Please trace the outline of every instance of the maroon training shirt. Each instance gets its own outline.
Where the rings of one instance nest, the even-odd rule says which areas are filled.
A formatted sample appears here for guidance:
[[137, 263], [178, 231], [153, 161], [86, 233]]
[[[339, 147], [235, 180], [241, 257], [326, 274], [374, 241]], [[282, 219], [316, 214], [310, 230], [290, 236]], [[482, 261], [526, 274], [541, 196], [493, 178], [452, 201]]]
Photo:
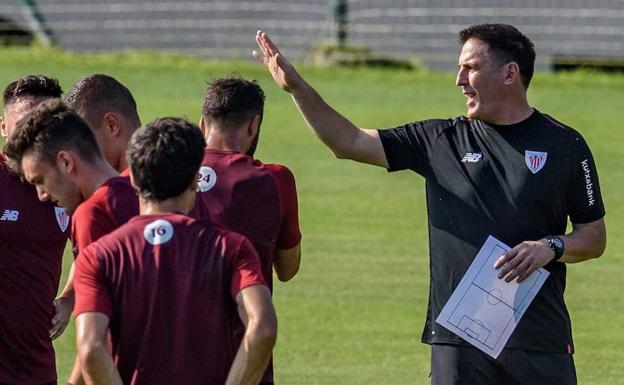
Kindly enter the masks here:
[[[260, 257], [263, 277], [272, 290], [272, 268], [276, 249], [289, 249], [299, 244], [301, 237], [299, 230], [297, 200], [294, 176], [285, 166], [275, 164], [267, 165], [249, 156], [237, 152], [206, 149], [198, 175], [197, 201], [190, 216], [207, 219], [245, 236], [252, 242]], [[272, 362], [271, 360], [262, 379], [263, 382], [273, 382]], [[243, 330], [241, 323], [235, 332], [238, 339], [242, 338]]]
[[55, 356], [49, 332], [54, 311], [53, 302], [57, 293], [61, 272], [62, 257], [67, 238], [69, 218], [62, 209], [49, 202], [39, 202], [34, 186], [23, 182], [7, 170], [4, 156], [0, 153], [0, 383], [20, 385], [29, 385], [51, 382], [56, 379]]
[[240, 290], [251, 285], [264, 284], [257, 255], [249, 241], [243, 237], [202, 220], [197, 220], [181, 214], [137, 216], [112, 233], [103, 237], [82, 251], [76, 262], [76, 314], [87, 312], [99, 312], [109, 316], [113, 358], [124, 383], [128, 385], [139, 384], [220, 385], [224, 384], [239, 345], [232, 337], [232, 328], [239, 321], [235, 299]]
[[198, 174], [198, 189], [197, 200], [191, 216], [209, 220], [246, 237], [250, 240], [258, 252], [261, 260], [263, 275], [270, 287], [272, 282], [272, 266], [276, 248], [285, 249], [295, 247], [301, 239], [298, 223], [296, 190], [292, 174], [286, 167], [278, 165], [264, 165], [259, 161], [238, 152], [207, 149]]
[[280, 203], [280, 213], [281, 223], [278, 237], [276, 245], [276, 249], [281, 250], [291, 249], [299, 244], [301, 240], [301, 235], [298, 216], [298, 204], [296, 187], [294, 175], [287, 167], [279, 164], [264, 164], [264, 166], [270, 173], [273, 177], [277, 187]]
[[79, 205], [72, 216], [72, 224], [71, 235], [74, 257], [88, 245], [101, 237], [111, 232], [127, 222], [131, 218], [139, 214], [139, 207], [138, 198], [127, 177], [118, 176], [109, 179], [93, 193], [93, 195]]

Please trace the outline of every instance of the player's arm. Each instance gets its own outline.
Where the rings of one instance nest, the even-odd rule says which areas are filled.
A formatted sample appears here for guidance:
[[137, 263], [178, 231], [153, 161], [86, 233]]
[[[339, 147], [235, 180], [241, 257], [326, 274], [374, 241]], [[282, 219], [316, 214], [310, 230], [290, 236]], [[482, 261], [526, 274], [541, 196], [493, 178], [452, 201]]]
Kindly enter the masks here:
[[274, 264], [273, 263], [274, 270], [279, 280], [283, 282], [286, 282], [293, 278], [297, 273], [299, 269], [301, 258], [301, 247], [299, 243], [296, 246], [289, 249], [275, 251]]
[[75, 295], [73, 284], [74, 274], [74, 263], [72, 262], [66, 284], [61, 293], [54, 301], [54, 307], [55, 311], [51, 323], [50, 336], [52, 340], [58, 338], [64, 331], [69, 322], [74, 307]]
[[[525, 279], [533, 272], [553, 260], [556, 254], [551, 248], [545, 238], [537, 241], [526, 241], [516, 246], [499, 258], [495, 264], [495, 268], [500, 268], [499, 276], [509, 282], [518, 277], [518, 283]], [[606, 246], [606, 231], [604, 218], [584, 224], [573, 224], [573, 230], [568, 234], [560, 236], [564, 243], [564, 253], [558, 261], [565, 263], [576, 263], [602, 256]]]
[[[115, 226], [111, 222], [109, 216], [98, 207], [89, 207], [86, 209], [83, 208], [76, 211], [72, 220], [72, 240], [77, 250], [81, 250], [110, 231]], [[51, 338], [54, 339], [60, 336], [68, 324], [75, 304], [74, 277], [75, 263], [72, 262], [68, 278], [65, 286], [62, 292], [54, 302], [55, 308], [55, 314], [52, 320]], [[70, 376], [69, 383], [73, 385], [79, 385], [84, 383], [80, 378], [80, 372], [77, 358], [75, 364]]]
[[108, 351], [108, 339], [107, 334], [112, 305], [112, 300], [107, 289], [106, 280], [101, 261], [95, 255], [96, 243], [82, 248], [74, 263], [74, 281], [77, 349], [75, 361], [68, 383], [70, 385], [92, 384], [95, 380], [87, 378], [87, 366], [83, 366], [85, 357], [89, 358], [89, 370], [93, 373], [92, 378], [98, 378], [105, 374], [109, 382], [101, 382], [107, 384], [112, 383], [121, 384], [120, 376], [108, 375], [111, 370], [112, 360]]
[[315, 90], [311, 87], [288, 61], [282, 56], [277, 47], [265, 33], [258, 31], [255, 39], [262, 53], [254, 52], [254, 57], [266, 65], [278, 86], [287, 92], [291, 93], [292, 97], [300, 112], [309, 126], [316, 134], [334, 153], [338, 157], [388, 168], [388, 164], [382, 144], [377, 130], [359, 128], [327, 104]]
[[79, 314], [76, 318], [77, 349], [82, 365], [83, 376], [86, 384], [111, 385], [122, 385], [122, 381], [111, 356], [107, 349], [108, 345], [107, 336], [109, 319], [105, 314], [96, 312], [88, 312]]
[[277, 186], [279, 196], [281, 223], [279, 233], [276, 244], [276, 249], [274, 255], [273, 268], [279, 280], [285, 282], [293, 278], [297, 273], [299, 269], [301, 258], [301, 233], [299, 223], [297, 191], [294, 175], [286, 166], [274, 164], [265, 165], [270, 171], [273, 176]]
[[226, 385], [256, 385], [260, 381], [270, 359], [272, 350], [276, 340], [277, 332], [277, 322], [275, 312], [272, 304], [270, 290], [264, 285], [252, 285], [241, 290], [236, 297], [239, 315], [245, 326], [245, 333], [227, 378]]

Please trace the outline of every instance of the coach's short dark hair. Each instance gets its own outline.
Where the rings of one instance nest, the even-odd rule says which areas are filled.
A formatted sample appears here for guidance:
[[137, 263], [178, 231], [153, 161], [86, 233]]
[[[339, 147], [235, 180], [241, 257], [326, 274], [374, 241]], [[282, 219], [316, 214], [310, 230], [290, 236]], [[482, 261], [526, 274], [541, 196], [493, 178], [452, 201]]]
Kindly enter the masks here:
[[459, 32], [459, 40], [462, 45], [470, 39], [477, 39], [487, 44], [494, 56], [500, 64], [507, 63], [513, 61], [518, 64], [523, 85], [527, 90], [533, 75], [536, 55], [534, 45], [530, 39], [513, 26], [504, 24], [481, 24], [468, 27]]
[[258, 84], [256, 80], [248, 81], [236, 75], [230, 75], [230, 76], [212, 81], [208, 86], [204, 96], [202, 114], [205, 117], [216, 122], [220, 128], [227, 130], [232, 130], [237, 129], [243, 124], [258, 114], [262, 119], [265, 97], [264, 92]]
[[204, 153], [205, 141], [198, 127], [194, 124], [182, 118], [167, 117], [157, 119], [136, 130], [129, 141], [127, 152], [127, 159], [130, 166], [134, 182], [141, 197], [149, 201], [160, 201], [179, 196], [189, 188], [196, 178]]
[[3, 102], [5, 106], [15, 103], [18, 99], [26, 97], [32, 98], [45, 97], [59, 98], [62, 94], [62, 89], [57, 79], [42, 75], [28, 75], [11, 83], [5, 88], [3, 96]]
[[64, 150], [70, 150], [75, 152], [83, 159], [90, 162], [102, 157], [99, 147], [91, 130], [85, 121], [75, 112], [59, 99], [55, 98], [41, 103], [35, 107], [17, 123], [15, 131], [6, 143], [4, 150], [7, 158], [11, 159], [12, 168], [20, 172], [22, 158], [26, 155], [33, 155], [36, 159], [54, 163], [58, 152]]
[[72, 108], [81, 114], [90, 125], [95, 125], [102, 115], [110, 111], [118, 113], [135, 122], [136, 126], [140, 125], [140, 121], [137, 111], [137, 106], [134, 98], [129, 89], [114, 78], [110, 76], [102, 74], [95, 74], [84, 78], [79, 81], [69, 90], [64, 98], [67, 104]]

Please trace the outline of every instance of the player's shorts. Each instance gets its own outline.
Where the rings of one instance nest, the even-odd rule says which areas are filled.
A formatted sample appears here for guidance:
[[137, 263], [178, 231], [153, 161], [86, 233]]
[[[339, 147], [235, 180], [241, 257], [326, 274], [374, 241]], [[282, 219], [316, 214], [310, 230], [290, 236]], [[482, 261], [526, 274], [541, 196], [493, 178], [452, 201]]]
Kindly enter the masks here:
[[431, 359], [431, 385], [438, 385], [504, 385], [576, 385], [577, 381], [575, 368], [572, 355], [565, 353], [532, 351], [520, 349], [504, 349], [496, 360], [476, 348], [454, 345], [442, 345], [436, 344], [432, 346]]

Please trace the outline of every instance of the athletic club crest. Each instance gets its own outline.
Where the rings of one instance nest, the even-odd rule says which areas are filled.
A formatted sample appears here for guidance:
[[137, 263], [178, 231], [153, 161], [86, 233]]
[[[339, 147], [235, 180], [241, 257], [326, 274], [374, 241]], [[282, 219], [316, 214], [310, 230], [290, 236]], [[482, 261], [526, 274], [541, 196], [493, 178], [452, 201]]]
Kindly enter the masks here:
[[54, 207], [56, 220], [58, 225], [62, 232], [65, 232], [68, 226], [70, 218], [66, 213], [64, 209], [59, 207]]
[[547, 152], [541, 152], [525, 150], [525, 162], [529, 170], [534, 174], [535, 174], [541, 170], [545, 164], [547, 159]]

